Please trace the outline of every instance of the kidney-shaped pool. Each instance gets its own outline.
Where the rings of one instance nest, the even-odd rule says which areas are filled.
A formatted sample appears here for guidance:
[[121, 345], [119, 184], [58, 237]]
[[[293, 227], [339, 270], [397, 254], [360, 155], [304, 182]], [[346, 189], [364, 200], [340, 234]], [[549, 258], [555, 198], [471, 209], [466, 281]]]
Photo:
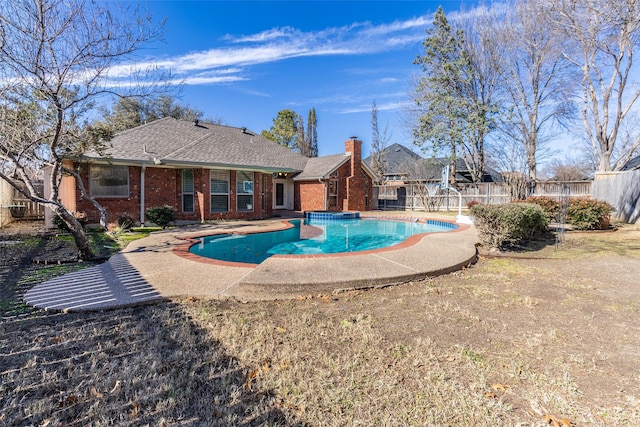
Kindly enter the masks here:
[[197, 243], [191, 246], [189, 250], [192, 254], [223, 261], [258, 264], [274, 255], [307, 255], [348, 253], [379, 249], [397, 245], [414, 235], [437, 232], [453, 231], [457, 226], [449, 222], [428, 220], [424, 222], [388, 220], [360, 219], [336, 220], [325, 221], [313, 220], [290, 220], [291, 227], [284, 230], [246, 234], [220, 234], [199, 238]]

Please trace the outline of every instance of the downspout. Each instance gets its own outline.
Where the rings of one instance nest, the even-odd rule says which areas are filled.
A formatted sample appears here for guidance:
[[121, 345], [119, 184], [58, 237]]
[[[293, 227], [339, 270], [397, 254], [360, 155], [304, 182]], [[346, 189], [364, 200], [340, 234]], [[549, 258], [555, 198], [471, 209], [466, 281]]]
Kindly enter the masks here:
[[144, 162], [141, 167], [140, 182], [140, 223], [144, 228], [145, 216], [145, 177], [146, 165]]

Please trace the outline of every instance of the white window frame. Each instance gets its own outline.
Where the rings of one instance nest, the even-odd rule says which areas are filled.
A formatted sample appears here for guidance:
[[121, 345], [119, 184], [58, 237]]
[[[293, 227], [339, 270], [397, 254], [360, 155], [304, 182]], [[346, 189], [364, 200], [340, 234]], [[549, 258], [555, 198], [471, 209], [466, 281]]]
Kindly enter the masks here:
[[[193, 169], [182, 169], [182, 192], [181, 196], [182, 202], [182, 213], [193, 213], [195, 210], [195, 174]], [[184, 184], [186, 183], [185, 174], [190, 172], [191, 176], [191, 187], [190, 189]], [[191, 196], [191, 209], [186, 209], [185, 196]]]
[[[129, 166], [103, 165], [93, 165], [90, 165], [89, 172], [89, 177], [91, 196], [99, 198], [128, 198], [130, 195], [130, 187]], [[114, 186], [104, 185], [100, 181], [117, 180], [123, 177], [115, 176], [119, 174], [116, 171], [124, 175], [126, 170], [126, 184], [122, 183]], [[118, 188], [117, 190], [110, 194], [105, 190]], [[112, 177], [109, 176], [110, 170]]]
[[[250, 212], [254, 211], [255, 202], [254, 195], [254, 178], [255, 180], [254, 172], [246, 171], [236, 171], [236, 208], [237, 212]], [[250, 197], [250, 203], [243, 203], [241, 206], [241, 199], [246, 200]], [[246, 185], [250, 181], [252, 185]]]
[[[339, 187], [338, 172], [336, 171], [330, 175], [330, 179], [328, 181], [328, 189], [327, 193], [328, 199], [327, 204], [328, 202], [328, 207], [338, 207], [339, 195]], [[335, 186], [335, 191], [336, 192], [332, 193], [332, 186]]]
[[[210, 213], [222, 213], [229, 212], [229, 208], [230, 202], [229, 198], [230, 192], [230, 176], [229, 171], [215, 170], [210, 170]], [[214, 191], [213, 179], [216, 174], [218, 178], [224, 177], [226, 181], [226, 192]], [[218, 197], [222, 196], [226, 196], [226, 210], [214, 210], [213, 198], [214, 196]], [[219, 181], [223, 181], [222, 179], [218, 179]]]

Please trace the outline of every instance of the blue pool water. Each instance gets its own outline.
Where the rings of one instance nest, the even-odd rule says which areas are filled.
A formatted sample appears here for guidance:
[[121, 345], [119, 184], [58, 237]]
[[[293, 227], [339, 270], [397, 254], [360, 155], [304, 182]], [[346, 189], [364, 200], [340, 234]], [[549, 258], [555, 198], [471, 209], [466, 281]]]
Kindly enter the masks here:
[[293, 227], [285, 230], [250, 234], [229, 234], [208, 236], [200, 239], [200, 243], [191, 246], [190, 252], [200, 256], [226, 261], [258, 264], [274, 254], [327, 254], [362, 251], [382, 248], [398, 244], [415, 234], [450, 231], [457, 226], [444, 222], [429, 221], [425, 223], [381, 220], [352, 219], [339, 221], [295, 220], [291, 221]]

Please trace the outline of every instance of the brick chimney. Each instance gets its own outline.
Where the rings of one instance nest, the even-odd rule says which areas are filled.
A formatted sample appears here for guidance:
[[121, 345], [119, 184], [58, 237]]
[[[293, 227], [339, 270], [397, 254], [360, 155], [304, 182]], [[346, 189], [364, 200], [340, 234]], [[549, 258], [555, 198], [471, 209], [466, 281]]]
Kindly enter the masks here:
[[362, 157], [362, 141], [358, 140], [356, 136], [352, 136], [350, 139], [345, 141], [345, 151], [347, 154], [351, 154], [351, 175], [358, 175], [359, 177], [361, 167]]
[[345, 152], [350, 155], [350, 175], [347, 179], [346, 188], [346, 196], [343, 201], [343, 210], [360, 211], [365, 209], [365, 183], [362, 174], [362, 141], [358, 140], [356, 136], [352, 136], [350, 139], [345, 141]]

